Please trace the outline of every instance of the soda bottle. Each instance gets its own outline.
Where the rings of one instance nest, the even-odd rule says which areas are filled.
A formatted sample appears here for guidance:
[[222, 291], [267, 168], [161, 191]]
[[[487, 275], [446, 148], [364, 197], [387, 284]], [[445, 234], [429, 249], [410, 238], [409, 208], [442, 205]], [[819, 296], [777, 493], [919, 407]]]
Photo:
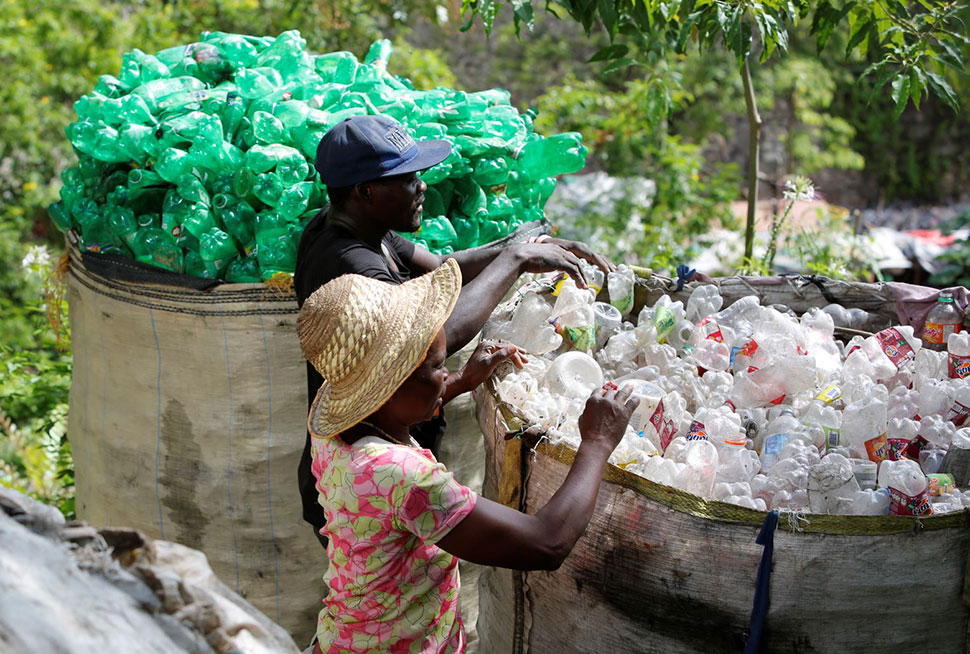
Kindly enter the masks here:
[[206, 273], [204, 264], [198, 251], [193, 249], [189, 249], [184, 252], [183, 261], [183, 271], [185, 274], [197, 277], [205, 277]]
[[962, 332], [956, 332], [948, 335], [947, 340], [948, 364], [948, 377], [952, 379], [960, 378], [962, 379], [970, 376], [970, 333]]
[[154, 135], [155, 130], [151, 127], [134, 123], [130, 123], [122, 126], [118, 131], [121, 150], [132, 160], [142, 165], [146, 164], [148, 157], [156, 157], [158, 143]]
[[607, 274], [606, 281], [610, 302], [620, 313], [625, 318], [632, 310], [634, 302], [634, 296], [635, 274], [629, 267], [624, 264], [620, 264], [615, 271]]
[[[480, 225], [478, 221], [457, 215], [451, 220], [456, 233], [456, 249], [461, 250], [476, 247], [479, 243], [480, 233], [479, 229]], [[427, 215], [429, 213], [426, 208], [423, 214]]]
[[867, 399], [848, 405], [843, 412], [840, 438], [851, 450], [855, 456], [879, 462], [886, 458], [888, 454], [887, 439], [888, 420], [886, 403], [876, 397], [868, 397]]
[[947, 340], [950, 334], [959, 333], [962, 327], [962, 313], [956, 308], [952, 293], [947, 290], [942, 290], [939, 295], [938, 300], [929, 311], [926, 317], [922, 334], [922, 341], [924, 346], [930, 349], [938, 351], [945, 350], [947, 346]]
[[455, 228], [445, 216], [437, 216], [423, 219], [419, 228], [418, 235], [429, 244], [434, 244], [435, 247], [453, 246], [457, 242], [458, 238]]
[[67, 209], [63, 200], [53, 203], [48, 206], [48, 213], [55, 226], [62, 232], [66, 232], [73, 227], [73, 223], [70, 213]]
[[175, 272], [181, 272], [183, 268], [183, 257], [182, 252], [171, 235], [158, 228], [153, 227], [141, 228], [134, 239], [132, 248], [136, 255], [136, 260], [146, 264], [160, 267]]
[[186, 200], [193, 203], [199, 203], [207, 206], [211, 203], [209, 195], [199, 177], [194, 174], [187, 174], [178, 179], [177, 184], [178, 193]]
[[201, 242], [202, 237], [213, 229], [218, 228], [209, 206], [202, 203], [192, 203], [189, 207], [180, 226], [195, 238]]
[[135, 214], [130, 208], [109, 204], [104, 207], [104, 214], [109, 228], [120, 240], [130, 247], [131, 243], [140, 227], [136, 219]]
[[516, 156], [518, 170], [535, 179], [550, 177], [562, 174], [577, 172], [584, 167], [588, 151], [586, 147], [582, 145], [582, 136], [576, 132], [569, 132], [529, 142], [525, 144]]
[[201, 39], [217, 47], [229, 65], [236, 69], [249, 67], [254, 64], [258, 55], [258, 51], [248, 38], [242, 35], [219, 32], [203, 32]]
[[285, 188], [280, 195], [277, 207], [279, 214], [285, 218], [294, 220], [307, 210], [308, 203], [314, 192], [314, 186], [312, 182], [302, 182]]
[[285, 85], [279, 71], [271, 67], [256, 67], [239, 70], [236, 74], [235, 81], [239, 95], [250, 100], [266, 97], [280, 90]]
[[248, 102], [236, 92], [232, 92], [227, 95], [225, 103], [220, 114], [221, 120], [224, 130], [223, 137], [226, 142], [233, 143], [246, 112]]
[[295, 267], [296, 253], [296, 245], [286, 233], [274, 239], [271, 239], [259, 245], [256, 254], [263, 279], [268, 279], [279, 273], [292, 273]]
[[505, 183], [508, 177], [509, 171], [509, 165], [507, 160], [503, 158], [483, 158], [478, 160], [474, 165], [474, 170], [472, 178], [481, 186], [497, 186]]
[[252, 121], [252, 126], [253, 134], [257, 142], [264, 144], [269, 144], [278, 143], [283, 140], [285, 129], [282, 122], [271, 113], [264, 111], [258, 111], [253, 114]]
[[249, 254], [255, 246], [254, 235], [254, 229], [256, 214], [252, 207], [245, 201], [223, 194], [217, 194], [213, 199], [213, 209], [216, 217], [223, 227], [234, 239], [241, 254]]
[[193, 76], [181, 76], [154, 80], [140, 85], [132, 90], [130, 94], [141, 97], [151, 114], [157, 114], [166, 100], [175, 95], [203, 91], [205, 87], [205, 83]]
[[73, 106], [76, 113], [79, 119], [93, 122], [97, 122], [101, 117], [101, 108], [103, 104], [108, 98], [100, 93], [94, 91], [84, 95], [76, 101]]
[[314, 57], [314, 66], [317, 73], [327, 82], [346, 85], [352, 84], [356, 75], [358, 64], [357, 58], [350, 52], [342, 51], [321, 55]]
[[283, 192], [283, 186], [279, 176], [275, 173], [263, 173], [256, 176], [253, 185], [253, 193], [258, 200], [269, 207], [276, 207]]
[[258, 261], [254, 256], [234, 257], [227, 267], [225, 273], [225, 281], [233, 283], [259, 283], [262, 277]]
[[200, 238], [200, 253], [206, 272], [206, 276], [213, 278], [221, 278], [226, 268], [237, 253], [235, 244], [229, 234], [217, 228], [212, 228]]
[[[880, 466], [886, 466], [885, 479], [890, 495], [889, 515], [923, 516], [932, 514], [932, 507], [928, 495], [928, 482], [918, 463], [908, 459], [902, 459], [898, 461], [887, 461]], [[880, 468], [880, 479], [884, 471]]]

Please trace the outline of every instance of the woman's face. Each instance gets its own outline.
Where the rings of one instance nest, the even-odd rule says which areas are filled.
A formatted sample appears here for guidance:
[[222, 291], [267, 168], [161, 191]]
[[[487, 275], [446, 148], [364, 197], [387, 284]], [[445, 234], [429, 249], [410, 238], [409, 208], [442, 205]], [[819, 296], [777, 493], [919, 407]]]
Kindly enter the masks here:
[[385, 409], [391, 410], [395, 419], [409, 425], [417, 424], [430, 419], [441, 406], [444, 387], [448, 374], [445, 361], [447, 355], [444, 329], [438, 331], [425, 358], [415, 371], [409, 376], [385, 405]]

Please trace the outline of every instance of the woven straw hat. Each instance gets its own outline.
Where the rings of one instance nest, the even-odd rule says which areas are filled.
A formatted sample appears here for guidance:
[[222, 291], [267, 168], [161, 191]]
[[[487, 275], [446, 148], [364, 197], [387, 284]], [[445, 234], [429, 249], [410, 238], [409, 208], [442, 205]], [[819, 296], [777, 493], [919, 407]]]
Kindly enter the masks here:
[[382, 406], [422, 362], [435, 336], [452, 312], [461, 287], [461, 274], [457, 263], [449, 258], [442, 266], [427, 274], [397, 285], [353, 274], [344, 275], [329, 282], [314, 292], [305, 302], [298, 315], [297, 328], [303, 355], [325, 379], [312, 404], [308, 419], [308, 429], [312, 435], [323, 438], [331, 437], [352, 426]]

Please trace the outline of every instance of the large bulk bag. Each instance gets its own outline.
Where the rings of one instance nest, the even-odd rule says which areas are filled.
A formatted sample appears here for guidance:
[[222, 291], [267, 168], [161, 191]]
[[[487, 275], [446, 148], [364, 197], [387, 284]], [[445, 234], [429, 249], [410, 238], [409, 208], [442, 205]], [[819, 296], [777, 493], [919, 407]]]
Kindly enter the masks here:
[[[744, 649], [755, 596], [756, 579], [765, 549], [756, 540], [769, 514], [703, 498], [650, 481], [608, 464], [591, 523], [560, 570], [523, 572], [489, 569], [481, 577], [478, 634], [483, 652], [645, 652], [658, 654], [739, 652]], [[970, 542], [970, 512], [927, 517], [839, 516], [782, 513], [774, 534], [767, 609], [759, 651], [768, 653], [815, 652], [967, 652], [970, 621], [964, 585]], [[492, 384], [477, 395], [478, 413], [486, 448], [485, 496], [528, 513], [540, 509], [561, 485], [575, 454], [571, 449], [542, 442], [531, 452], [522, 440], [505, 438], [522, 427], [517, 415], [497, 397]], [[912, 297], [911, 289], [885, 284], [857, 284], [815, 279], [733, 279], [717, 280], [727, 304], [743, 295], [759, 293], [763, 304], [784, 303], [799, 313], [838, 298], [847, 306], [860, 306], [875, 314], [872, 320], [897, 319], [900, 298]], [[638, 280], [636, 310], [665, 292], [685, 301], [692, 284], [677, 294], [667, 281]]]
[[297, 305], [293, 294], [260, 284], [223, 284], [204, 290], [147, 280], [186, 280], [148, 271], [129, 261], [82, 254], [72, 247], [68, 290], [74, 359], [68, 430], [75, 463], [77, 516], [96, 526], [134, 527], [154, 538], [169, 540], [203, 551], [221, 580], [293, 634], [299, 643], [309, 640], [326, 587], [322, 580], [327, 555], [303, 519], [295, 472], [306, 434], [306, 374], [296, 334]]

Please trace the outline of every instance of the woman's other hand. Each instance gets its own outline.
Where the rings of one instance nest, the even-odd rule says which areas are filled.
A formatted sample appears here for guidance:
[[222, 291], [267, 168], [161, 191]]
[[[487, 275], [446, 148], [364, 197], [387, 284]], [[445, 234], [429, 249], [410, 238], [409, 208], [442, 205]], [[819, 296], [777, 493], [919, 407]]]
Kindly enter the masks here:
[[445, 403], [462, 393], [471, 391], [485, 381], [500, 363], [509, 359], [516, 367], [521, 369], [524, 363], [528, 361], [525, 355], [525, 351], [514, 344], [504, 341], [483, 340], [479, 343], [462, 369], [448, 378], [447, 385], [444, 396]]
[[594, 391], [586, 403], [585, 408], [578, 420], [578, 424], [582, 442], [601, 443], [612, 452], [622, 438], [633, 412], [639, 404], [639, 398], [631, 395], [633, 386], [628, 385], [618, 390], [613, 382], [607, 382], [603, 387]]

